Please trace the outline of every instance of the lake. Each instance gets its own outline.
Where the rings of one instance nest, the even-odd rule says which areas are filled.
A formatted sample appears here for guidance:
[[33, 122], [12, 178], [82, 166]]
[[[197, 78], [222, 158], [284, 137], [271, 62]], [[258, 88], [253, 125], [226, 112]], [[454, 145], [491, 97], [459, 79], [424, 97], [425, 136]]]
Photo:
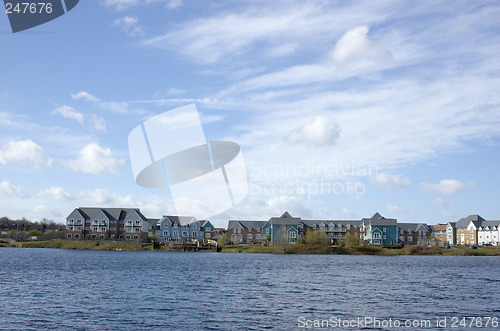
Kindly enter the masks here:
[[105, 251], [44, 249], [0, 248], [0, 330], [28, 330], [50, 329], [59, 330], [212, 330], [313, 329], [318, 326], [348, 330], [394, 329], [409, 322], [407, 330], [424, 330], [500, 329], [500, 257], [307, 255], [305, 255]]

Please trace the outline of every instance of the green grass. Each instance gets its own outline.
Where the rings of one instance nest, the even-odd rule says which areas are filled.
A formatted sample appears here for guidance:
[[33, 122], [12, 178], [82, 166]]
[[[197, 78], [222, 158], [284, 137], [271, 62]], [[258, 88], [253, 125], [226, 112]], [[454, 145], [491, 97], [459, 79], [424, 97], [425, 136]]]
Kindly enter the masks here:
[[[459, 256], [500, 256], [500, 247], [488, 246], [476, 249], [464, 247], [454, 247], [447, 249], [444, 247], [430, 247], [419, 245], [408, 245], [402, 248], [391, 249], [374, 246], [357, 246], [353, 247], [331, 246], [324, 246], [320, 245], [312, 246], [304, 244], [289, 244], [291, 245], [279, 246], [241, 245], [227, 245], [222, 250], [223, 253], [261, 253], [284, 254], [335, 254], [358, 255], [432, 255]], [[16, 243], [16, 247], [33, 248], [53, 248], [70, 249], [93, 250], [125, 250], [129, 251], [152, 250], [152, 245], [142, 245], [138, 243], [108, 242], [104, 242], [84, 240], [70, 240], [55, 239], [48, 241], [36, 241]], [[165, 251], [178, 251], [180, 250], [169, 245], [164, 245], [156, 250]], [[10, 245], [0, 241], [0, 246], [8, 246]]]

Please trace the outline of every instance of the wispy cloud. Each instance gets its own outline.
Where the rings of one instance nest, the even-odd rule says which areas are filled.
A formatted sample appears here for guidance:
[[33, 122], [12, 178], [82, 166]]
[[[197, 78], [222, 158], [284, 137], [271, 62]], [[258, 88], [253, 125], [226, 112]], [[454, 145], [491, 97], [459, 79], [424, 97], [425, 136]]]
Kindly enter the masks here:
[[123, 10], [127, 9], [131, 7], [142, 6], [154, 4], [164, 4], [166, 9], [174, 9], [179, 7], [183, 4], [182, 0], [102, 0], [102, 4], [107, 7], [110, 7], [116, 10]]
[[72, 201], [76, 199], [76, 198], [66, 191], [63, 187], [57, 187], [53, 186], [55, 187], [50, 187], [50, 188], [39, 191], [38, 196], [43, 197], [50, 197], [56, 200], [61, 201]]
[[423, 191], [436, 193], [442, 195], [447, 195], [461, 193], [467, 189], [467, 185], [464, 183], [455, 179], [445, 179], [435, 184], [424, 183], [420, 184]]
[[124, 16], [124, 17], [117, 19], [113, 20], [112, 26], [118, 27], [128, 35], [131, 37], [136, 37], [143, 36], [145, 27], [139, 24], [139, 22], [137, 18], [133, 16]]
[[65, 118], [76, 120], [78, 122], [82, 125], [84, 125], [84, 116], [83, 114], [78, 112], [72, 107], [66, 105], [53, 109], [52, 114], [58, 114], [64, 117]]
[[381, 186], [387, 189], [405, 189], [411, 187], [411, 182], [410, 178], [399, 175], [392, 175], [383, 173], [370, 178], [370, 183], [376, 185]]
[[1, 183], [0, 181], [0, 196], [5, 196], [10, 197], [12, 196], [20, 198], [27, 198], [27, 196], [23, 193], [21, 188], [10, 183], [11, 182], [6, 181], [2, 181]]

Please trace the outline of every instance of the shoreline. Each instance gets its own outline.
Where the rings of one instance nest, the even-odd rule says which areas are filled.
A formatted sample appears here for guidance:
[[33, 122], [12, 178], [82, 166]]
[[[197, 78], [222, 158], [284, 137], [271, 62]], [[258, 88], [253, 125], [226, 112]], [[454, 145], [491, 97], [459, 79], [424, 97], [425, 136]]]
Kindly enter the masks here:
[[[416, 245], [408, 245], [401, 248], [387, 248], [372, 246], [359, 246], [353, 247], [331, 246], [323, 246], [319, 245], [313, 246], [302, 244], [292, 244], [281, 246], [239, 245], [227, 245], [219, 251], [222, 253], [250, 253], [273, 254], [290, 254], [343, 255], [378, 255], [385, 256], [408, 255], [463, 256], [500, 256], [500, 247], [495, 246], [483, 247], [475, 249], [464, 247], [453, 247], [448, 249], [444, 247], [432, 247]], [[0, 241], [0, 247], [37, 248], [47, 248], [68, 249], [91, 250], [138, 251], [179, 252], [191, 251], [185, 249], [163, 245], [161, 247], [153, 249], [153, 244], [129, 243], [97, 241], [79, 241], [59, 239], [55, 239], [48, 241], [14, 242]], [[195, 252], [217, 252], [216, 247], [201, 247]]]

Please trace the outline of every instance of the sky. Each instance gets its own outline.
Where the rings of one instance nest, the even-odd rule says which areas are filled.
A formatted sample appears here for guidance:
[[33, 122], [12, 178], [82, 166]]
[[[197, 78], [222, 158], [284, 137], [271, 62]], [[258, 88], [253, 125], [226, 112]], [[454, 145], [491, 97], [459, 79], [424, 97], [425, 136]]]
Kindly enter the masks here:
[[[233, 141], [240, 145], [248, 176], [248, 196], [236, 206], [209, 218], [217, 226], [226, 226], [229, 219], [265, 220], [288, 211], [292, 216], [308, 219], [358, 219], [378, 213], [404, 222], [447, 223], [475, 213], [486, 219], [499, 219], [500, 177], [498, 173], [500, 162], [500, 7], [499, 1], [275, 1], [99, 0], [82, 2], [59, 18], [29, 30], [12, 33], [6, 14], [0, 16], [0, 216], [63, 222], [74, 208], [86, 206], [139, 208], [147, 218], [171, 214], [169, 191], [137, 186], [129, 159], [128, 133], [152, 116], [195, 102], [207, 140]], [[194, 217], [203, 218], [195, 202], [186, 197]]]

